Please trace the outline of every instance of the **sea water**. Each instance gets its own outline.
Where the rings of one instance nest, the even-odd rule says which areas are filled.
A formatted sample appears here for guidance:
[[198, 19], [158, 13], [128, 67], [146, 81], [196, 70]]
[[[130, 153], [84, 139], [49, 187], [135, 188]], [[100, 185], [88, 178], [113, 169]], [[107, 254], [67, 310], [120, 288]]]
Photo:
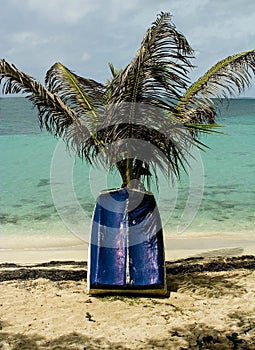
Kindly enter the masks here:
[[[117, 173], [109, 174], [102, 168], [93, 168], [75, 157], [73, 153], [67, 150], [62, 141], [40, 129], [36, 111], [24, 97], [0, 98], [0, 249], [20, 247], [53, 247], [70, 246], [84, 242], [88, 242], [92, 215], [97, 195], [102, 189], [118, 187], [122, 183]], [[255, 99], [233, 99], [228, 106], [222, 106], [218, 122], [224, 125], [221, 131], [225, 134], [213, 134], [200, 138], [209, 148], [204, 152], [194, 150], [194, 159], [190, 158], [191, 168], [187, 169], [188, 174], [183, 173], [180, 182], [172, 183], [159, 174], [159, 187], [152, 185], [151, 189], [155, 195], [161, 215], [165, 238], [176, 235], [205, 237], [227, 234], [255, 238]]]

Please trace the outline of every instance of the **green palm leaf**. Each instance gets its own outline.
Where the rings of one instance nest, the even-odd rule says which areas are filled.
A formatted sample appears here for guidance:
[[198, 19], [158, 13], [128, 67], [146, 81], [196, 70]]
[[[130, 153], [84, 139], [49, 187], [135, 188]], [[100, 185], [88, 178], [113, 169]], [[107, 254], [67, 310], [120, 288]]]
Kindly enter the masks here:
[[[7, 94], [10, 93], [23, 93], [27, 95], [25, 97], [32, 101], [33, 105], [38, 108], [39, 116], [41, 127], [45, 127], [47, 131], [54, 134], [56, 136], [63, 136], [65, 129], [78, 119], [78, 115], [75, 112], [62, 102], [58, 95], [52, 93], [45, 88], [38, 82], [33, 79], [33, 78], [17, 69], [14, 65], [10, 64], [4, 60], [0, 60], [0, 82], [5, 81], [3, 87], [3, 93]], [[87, 128], [87, 133], [90, 133]]]
[[[75, 110], [71, 108], [55, 93], [53, 93], [44, 87], [38, 82], [28, 75], [17, 69], [14, 65], [10, 64], [4, 60], [0, 60], [0, 84], [4, 79], [3, 89], [3, 93], [24, 93], [26, 98], [28, 98], [37, 109], [41, 128], [45, 127], [46, 130], [55, 136], [62, 137], [66, 141], [67, 145], [72, 147], [76, 152], [80, 147], [83, 140], [90, 140], [90, 144], [98, 145], [98, 141], [93, 138], [93, 134], [88, 125], [78, 114]], [[86, 149], [82, 149], [82, 157], [91, 163], [90, 152], [86, 152]]]
[[184, 116], [188, 121], [198, 123], [203, 122], [214, 123], [216, 112], [213, 106], [223, 98], [227, 98], [233, 95], [237, 92], [240, 93], [244, 91], [246, 87], [250, 87], [251, 73], [255, 74], [255, 50], [250, 50], [226, 58], [220, 61], [216, 64], [194, 83], [189, 88], [180, 99], [177, 105], [176, 109], [179, 115]]
[[[78, 114], [78, 119], [72, 125], [68, 126], [65, 137], [67, 144], [72, 147], [79, 157], [84, 158], [91, 164], [94, 162], [99, 152], [104, 148], [104, 144], [103, 139], [99, 140], [96, 134], [101, 125], [104, 114], [104, 97], [105, 89], [104, 85], [93, 80], [81, 77], [72, 72], [58, 61], [47, 71], [45, 81], [47, 89], [50, 91], [58, 94], [62, 101]], [[87, 125], [90, 130], [90, 136], [86, 131]]]
[[82, 117], [87, 119], [88, 121], [91, 120], [92, 126], [96, 125], [99, 118], [99, 113], [98, 115], [96, 109], [100, 110], [103, 105], [104, 93], [105, 88], [102, 84], [98, 83], [93, 80], [83, 78], [75, 74], [63, 65], [61, 63], [57, 62], [50, 68], [46, 74], [45, 84], [48, 90], [54, 93], [57, 93], [60, 98], [68, 105], [74, 110]]

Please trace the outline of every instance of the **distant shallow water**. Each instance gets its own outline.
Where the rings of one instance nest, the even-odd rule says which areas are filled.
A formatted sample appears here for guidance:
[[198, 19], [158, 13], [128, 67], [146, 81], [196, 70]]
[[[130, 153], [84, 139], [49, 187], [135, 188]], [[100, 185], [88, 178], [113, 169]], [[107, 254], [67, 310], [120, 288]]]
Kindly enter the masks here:
[[[0, 192], [0, 248], [16, 247], [32, 247], [37, 241], [37, 246], [49, 247], [56, 246], [72, 246], [80, 243], [80, 238], [87, 242], [89, 235], [92, 215], [96, 197], [100, 190], [120, 186], [119, 176], [108, 175], [101, 169], [94, 169], [71, 156], [73, 179], [73, 195], [69, 198], [65, 191], [65, 175], [57, 182], [50, 172], [59, 140], [41, 131], [37, 119], [36, 110], [32, 110], [30, 103], [23, 98], [0, 98], [0, 175], [1, 179]], [[182, 181], [173, 188], [165, 179], [161, 178], [158, 194], [154, 185], [152, 189], [158, 202], [166, 238], [177, 235], [190, 236], [227, 235], [231, 234], [246, 237], [255, 237], [255, 99], [237, 99], [231, 101], [228, 109], [222, 108], [219, 123], [224, 124], [225, 135], [210, 135], [202, 139], [211, 149], [200, 153], [201, 159], [194, 163], [190, 178], [183, 175]], [[59, 214], [59, 209], [52, 197], [52, 186], [56, 195], [61, 194], [66, 207], [60, 209], [61, 215], [66, 215], [67, 219], [64, 223]], [[75, 199], [75, 205], [70, 201]]]

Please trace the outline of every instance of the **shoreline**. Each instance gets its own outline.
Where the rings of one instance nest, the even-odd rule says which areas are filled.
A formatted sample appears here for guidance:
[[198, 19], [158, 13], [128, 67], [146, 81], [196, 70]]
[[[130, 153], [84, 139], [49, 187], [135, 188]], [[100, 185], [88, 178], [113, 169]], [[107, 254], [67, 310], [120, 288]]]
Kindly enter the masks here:
[[[232, 234], [232, 237], [228, 236], [228, 238], [224, 237], [191, 237], [165, 238], [165, 257], [166, 261], [185, 258], [202, 256], [200, 257], [226, 256], [249, 255], [255, 255], [255, 240], [251, 239], [241, 239], [240, 237], [236, 240]], [[0, 263], [20, 263], [29, 264], [53, 261], [63, 261], [67, 260], [78, 261], [88, 261], [88, 243], [69, 246], [57, 247], [52, 246], [39, 248], [40, 247], [18, 248], [0, 248]]]

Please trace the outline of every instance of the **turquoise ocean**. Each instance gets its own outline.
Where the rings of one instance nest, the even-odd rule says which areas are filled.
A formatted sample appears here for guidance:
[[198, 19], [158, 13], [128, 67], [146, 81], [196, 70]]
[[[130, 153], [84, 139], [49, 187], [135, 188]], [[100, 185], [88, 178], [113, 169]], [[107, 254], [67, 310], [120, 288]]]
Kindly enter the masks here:
[[[69, 247], [88, 241], [93, 210], [99, 190], [120, 186], [120, 178], [115, 174], [108, 174], [102, 169], [92, 168], [67, 151], [61, 141], [40, 130], [36, 111], [24, 97], [0, 98], [0, 249]], [[155, 195], [161, 215], [165, 237], [173, 237], [177, 235], [202, 237], [221, 236], [241, 237], [255, 239], [255, 99], [232, 99], [228, 106], [222, 106], [218, 123], [224, 125], [223, 129], [224, 135], [213, 134], [202, 138], [209, 148], [204, 152], [195, 153], [196, 161], [192, 160], [192, 167], [188, 175], [183, 174], [182, 180], [174, 185], [160, 176], [159, 189], [152, 185], [152, 191]]]

